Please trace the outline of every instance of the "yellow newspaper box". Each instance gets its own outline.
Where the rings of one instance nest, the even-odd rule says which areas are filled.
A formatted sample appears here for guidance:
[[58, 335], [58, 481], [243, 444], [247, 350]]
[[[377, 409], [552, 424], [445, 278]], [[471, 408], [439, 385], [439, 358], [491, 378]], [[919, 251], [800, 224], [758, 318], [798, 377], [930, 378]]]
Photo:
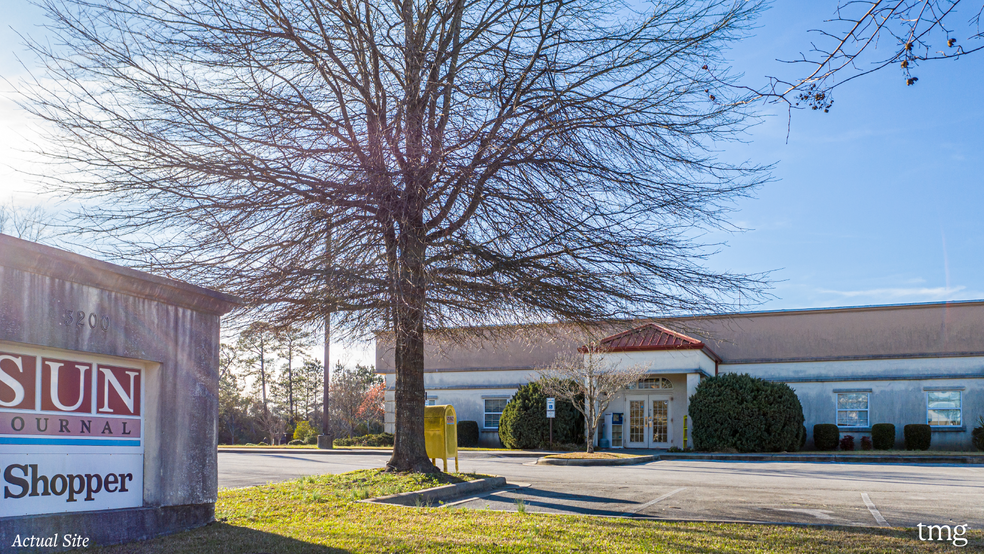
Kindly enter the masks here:
[[455, 471], [458, 472], [456, 414], [452, 405], [437, 405], [435, 406], [425, 406], [425, 439], [427, 456], [436, 464], [436, 459], [443, 459], [445, 473], [448, 469], [448, 458], [454, 457], [455, 463]]

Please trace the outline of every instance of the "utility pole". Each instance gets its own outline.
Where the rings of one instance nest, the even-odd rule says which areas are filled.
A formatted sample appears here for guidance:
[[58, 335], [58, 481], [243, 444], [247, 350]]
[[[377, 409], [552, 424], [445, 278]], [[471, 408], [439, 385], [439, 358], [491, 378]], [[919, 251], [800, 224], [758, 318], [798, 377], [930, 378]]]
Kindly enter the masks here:
[[[324, 318], [324, 351], [323, 386], [323, 413], [321, 433], [318, 437], [318, 449], [333, 449], [333, 439], [331, 432], [329, 415], [330, 397], [330, 353], [331, 319], [332, 311], [330, 303], [327, 308]], [[332, 221], [329, 215], [326, 236], [326, 247], [325, 256], [326, 265], [325, 280], [326, 292], [331, 291], [331, 281], [333, 266]], [[331, 302], [330, 294], [325, 300]]]
[[323, 413], [321, 433], [318, 438], [318, 449], [333, 449], [333, 438], [330, 432], [329, 410], [330, 392], [330, 366], [329, 357], [330, 353], [331, 319], [331, 312], [326, 312], [324, 322], [324, 368], [323, 377], [324, 381], [323, 385]]

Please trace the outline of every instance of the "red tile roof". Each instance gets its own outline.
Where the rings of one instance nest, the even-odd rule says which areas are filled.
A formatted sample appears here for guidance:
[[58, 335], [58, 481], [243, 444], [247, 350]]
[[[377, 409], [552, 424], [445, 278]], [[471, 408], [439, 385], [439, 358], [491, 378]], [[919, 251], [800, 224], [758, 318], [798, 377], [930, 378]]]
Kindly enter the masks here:
[[[600, 341], [598, 349], [603, 352], [613, 352], [677, 350], [706, 349], [705, 344], [701, 341], [674, 331], [653, 323], [649, 323], [639, 327], [610, 336]], [[588, 351], [587, 345], [581, 347], [579, 351], [583, 353]]]

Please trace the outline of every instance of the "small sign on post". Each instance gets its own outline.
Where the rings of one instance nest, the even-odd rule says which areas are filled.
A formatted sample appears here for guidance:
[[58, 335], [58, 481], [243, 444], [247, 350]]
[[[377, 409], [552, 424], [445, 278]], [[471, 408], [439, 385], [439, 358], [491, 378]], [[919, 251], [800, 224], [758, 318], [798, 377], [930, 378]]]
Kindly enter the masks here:
[[551, 397], [546, 399], [546, 416], [549, 421], [549, 429], [550, 427], [549, 435], [550, 447], [552, 450], [552, 421], [555, 417], [555, 399]]

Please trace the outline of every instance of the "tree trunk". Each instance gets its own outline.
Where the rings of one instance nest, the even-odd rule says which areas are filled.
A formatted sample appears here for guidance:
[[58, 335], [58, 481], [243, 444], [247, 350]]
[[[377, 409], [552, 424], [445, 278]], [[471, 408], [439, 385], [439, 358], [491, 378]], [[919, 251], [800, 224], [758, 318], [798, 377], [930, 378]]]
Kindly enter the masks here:
[[589, 407], [589, 411], [590, 415], [586, 423], [585, 433], [587, 453], [592, 454], [594, 451], [594, 446], [593, 441], [598, 423], [594, 403], [592, 402]]
[[395, 441], [393, 455], [387, 465], [388, 470], [428, 473], [440, 472], [427, 456], [424, 435], [424, 415], [425, 399], [424, 376], [424, 310], [426, 299], [425, 273], [423, 264], [425, 249], [423, 242], [424, 232], [421, 217], [400, 233], [400, 273], [396, 288], [397, 309], [395, 331], [396, 350], [395, 355], [396, 381], [395, 385], [396, 417]]

